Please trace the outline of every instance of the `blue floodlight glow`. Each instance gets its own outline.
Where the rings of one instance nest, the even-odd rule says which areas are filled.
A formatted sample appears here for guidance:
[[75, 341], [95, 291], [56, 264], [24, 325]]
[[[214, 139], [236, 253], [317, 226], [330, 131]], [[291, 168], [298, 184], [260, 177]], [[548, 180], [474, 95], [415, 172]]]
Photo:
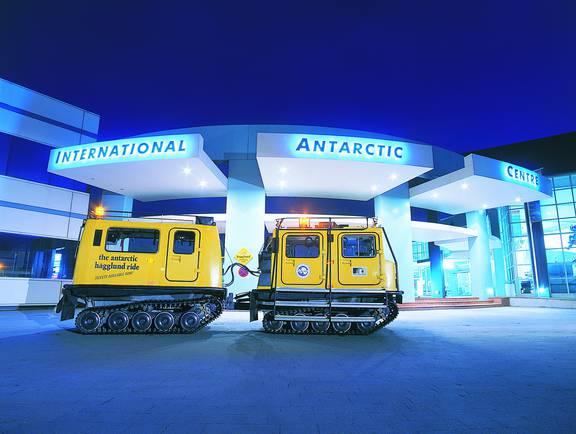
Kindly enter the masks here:
[[184, 134], [177, 135], [141, 137], [94, 143], [53, 149], [50, 156], [49, 170], [58, 170], [103, 164], [150, 160], [182, 158], [188, 158], [198, 155], [201, 136], [197, 134]]
[[538, 190], [540, 190], [541, 182], [540, 175], [533, 171], [508, 163], [502, 163], [502, 168], [504, 179]]
[[398, 164], [407, 164], [408, 156], [408, 144], [403, 142], [365, 138], [333, 136], [309, 135], [293, 134], [289, 141], [289, 146], [291, 154], [296, 157], [313, 158], [326, 158], [365, 161], [384, 162]]

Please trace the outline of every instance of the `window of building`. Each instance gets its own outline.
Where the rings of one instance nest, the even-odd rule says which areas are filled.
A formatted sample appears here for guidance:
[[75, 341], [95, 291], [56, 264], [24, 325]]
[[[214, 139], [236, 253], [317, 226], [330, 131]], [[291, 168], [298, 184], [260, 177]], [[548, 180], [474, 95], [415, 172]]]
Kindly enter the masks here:
[[173, 252], [176, 254], [192, 254], [195, 249], [195, 233], [192, 231], [175, 231], [174, 237]]
[[[510, 252], [507, 257], [511, 264], [510, 282], [515, 284], [516, 294], [534, 294], [534, 283], [532, 267], [532, 262], [530, 250], [530, 245], [527, 233], [526, 213], [523, 206], [509, 206], [507, 227], [509, 227], [510, 237]], [[553, 201], [552, 205], [548, 207], [550, 212], [556, 213], [556, 207]], [[542, 209], [543, 219], [547, 208], [543, 206]], [[505, 212], [502, 216], [506, 216]]]
[[572, 189], [568, 188], [564, 189], [555, 190], [554, 194], [556, 203], [560, 204], [573, 202], [572, 191]]
[[558, 218], [557, 212], [556, 205], [552, 204], [554, 205], [541, 206], [541, 215], [543, 220], [556, 219]]
[[413, 257], [413, 261], [415, 262], [428, 261], [429, 259], [429, 248], [428, 243], [424, 242], [413, 242], [412, 245]]
[[[576, 174], [553, 177], [553, 197], [540, 201], [543, 228], [550, 287], [552, 294], [576, 293], [576, 211], [575, 206]], [[523, 272], [529, 272], [520, 261], [527, 256], [522, 252], [529, 249], [526, 243], [519, 237], [513, 239], [512, 248], [515, 252], [515, 266], [520, 280]], [[513, 225], [517, 223], [511, 218], [510, 222], [511, 230], [514, 230]], [[516, 233], [520, 232], [522, 228], [516, 228]]]
[[526, 250], [524, 251], [516, 251], [515, 254], [515, 259], [517, 264], [526, 265], [530, 265], [531, 263], [531, 258], [530, 251]]
[[524, 222], [525, 220], [525, 215], [524, 208], [522, 207], [520, 208], [514, 208], [510, 209], [509, 217], [511, 222]]
[[44, 278], [49, 279], [69, 279], [73, 278], [74, 259], [77, 241], [38, 237], [16, 234], [0, 233], [0, 277]]
[[570, 176], [566, 175], [568, 176], [560, 176], [552, 178], [554, 189], [566, 188], [571, 186], [570, 177]]
[[529, 245], [528, 238], [526, 237], [514, 237], [516, 238], [512, 238], [512, 250], [527, 250], [529, 249]]
[[575, 217], [575, 214], [574, 203], [571, 203], [567, 204], [562, 204], [557, 206], [558, 210], [558, 217], [561, 218], [566, 218]]
[[319, 255], [319, 247], [320, 239], [318, 235], [288, 235], [286, 238], [286, 256], [289, 258], [317, 258]]
[[545, 234], [557, 233], [561, 232], [557, 220], [548, 220], [542, 222], [543, 230]]
[[152, 229], [138, 229], [116, 228], [112, 228], [107, 230], [106, 246], [106, 250], [112, 252], [148, 253], [155, 253], [158, 251], [159, 237], [159, 231]]
[[561, 237], [559, 234], [554, 234], [552, 235], [545, 235], [544, 237], [544, 241], [546, 249], [560, 249], [562, 248]]
[[343, 257], [376, 257], [376, 243], [374, 235], [348, 235], [342, 237], [342, 253]]
[[526, 223], [512, 223], [511, 226], [511, 233], [513, 237], [516, 237], [523, 236], [527, 235], [527, 228]]

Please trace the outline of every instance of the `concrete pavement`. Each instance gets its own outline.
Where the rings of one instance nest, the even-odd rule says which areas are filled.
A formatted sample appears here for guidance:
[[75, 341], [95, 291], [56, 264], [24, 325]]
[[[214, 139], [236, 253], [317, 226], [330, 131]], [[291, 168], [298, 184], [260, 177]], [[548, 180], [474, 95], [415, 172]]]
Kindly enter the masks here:
[[212, 325], [193, 336], [82, 336], [72, 331], [72, 321], [61, 323], [50, 310], [0, 311], [0, 432], [76, 433], [81, 432], [369, 433], [396, 432], [576, 432], [576, 310], [507, 307], [503, 308], [405, 312], [389, 327], [369, 336], [322, 336], [268, 335], [260, 331], [260, 323], [249, 323], [245, 312], [228, 312]]

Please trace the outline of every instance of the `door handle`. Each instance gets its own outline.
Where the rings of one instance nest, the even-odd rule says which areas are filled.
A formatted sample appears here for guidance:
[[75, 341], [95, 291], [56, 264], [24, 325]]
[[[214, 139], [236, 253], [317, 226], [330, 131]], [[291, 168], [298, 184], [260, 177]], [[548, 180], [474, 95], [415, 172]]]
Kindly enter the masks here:
[[352, 266], [352, 260], [341, 260], [341, 264]]
[[293, 259], [285, 259], [284, 262], [288, 264], [295, 265], [295, 260]]
[[171, 261], [172, 260], [176, 261], [181, 262], [181, 256], [172, 255], [171, 257]]

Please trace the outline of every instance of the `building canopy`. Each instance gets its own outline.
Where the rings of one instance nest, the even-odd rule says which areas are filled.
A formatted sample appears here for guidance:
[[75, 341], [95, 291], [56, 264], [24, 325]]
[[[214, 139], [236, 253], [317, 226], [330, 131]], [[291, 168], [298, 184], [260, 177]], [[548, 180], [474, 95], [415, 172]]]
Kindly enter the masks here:
[[199, 134], [177, 134], [160, 136], [140, 137], [52, 149], [49, 166], [50, 172], [110, 191], [144, 201], [196, 197], [205, 197], [226, 196], [227, 178], [203, 150], [203, 137]]
[[432, 169], [433, 165], [432, 151], [430, 146], [395, 140], [388, 140], [368, 138], [296, 133], [257, 133], [257, 158], [266, 194], [272, 196], [314, 197], [367, 200], [396, 187]]
[[456, 171], [426, 182], [410, 189], [410, 197], [411, 205], [421, 208], [439, 211], [450, 214], [459, 214], [481, 209], [520, 204], [545, 199], [551, 195], [551, 181], [538, 173], [513, 164], [477, 155], [471, 154], [465, 158], [465, 167]]

